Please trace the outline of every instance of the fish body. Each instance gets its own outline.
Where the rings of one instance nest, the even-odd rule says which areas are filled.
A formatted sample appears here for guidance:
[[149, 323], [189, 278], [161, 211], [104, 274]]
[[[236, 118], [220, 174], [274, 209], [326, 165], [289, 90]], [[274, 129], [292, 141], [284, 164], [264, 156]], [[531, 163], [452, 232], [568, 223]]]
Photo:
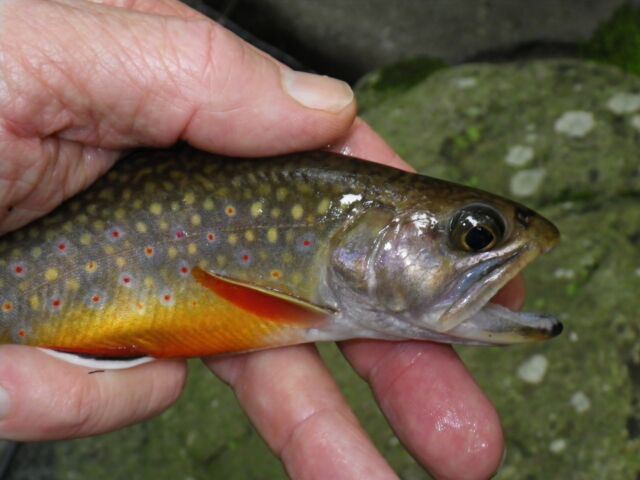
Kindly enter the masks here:
[[312, 341], [363, 338], [403, 339], [414, 338], [466, 343], [510, 343], [554, 336], [560, 325], [550, 317], [516, 313], [485, 306], [491, 296], [533, 258], [554, 245], [559, 234], [553, 225], [525, 207], [485, 192], [328, 152], [310, 152], [260, 160], [224, 158], [188, 148], [143, 152], [122, 160], [90, 189], [67, 202], [46, 217], [0, 238], [0, 341], [104, 358], [189, 357], [246, 351]]

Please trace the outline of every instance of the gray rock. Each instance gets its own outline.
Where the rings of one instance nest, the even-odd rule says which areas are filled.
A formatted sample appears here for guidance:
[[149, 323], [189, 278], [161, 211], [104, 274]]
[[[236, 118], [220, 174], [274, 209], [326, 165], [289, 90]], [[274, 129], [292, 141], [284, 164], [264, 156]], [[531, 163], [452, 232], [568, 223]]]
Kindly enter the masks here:
[[582, 0], [519, 2], [508, 0], [481, 2], [470, 0], [405, 0], [401, 2], [391, 2], [384, 0], [335, 0], [313, 1], [287, 0], [205, 0], [209, 4], [258, 36], [293, 54], [300, 60], [327, 73], [340, 75], [352, 80], [365, 73], [405, 58], [426, 56], [456, 63], [484, 52], [507, 50], [531, 43], [574, 43], [586, 40], [601, 22], [609, 18], [616, 9], [624, 4], [624, 0]]

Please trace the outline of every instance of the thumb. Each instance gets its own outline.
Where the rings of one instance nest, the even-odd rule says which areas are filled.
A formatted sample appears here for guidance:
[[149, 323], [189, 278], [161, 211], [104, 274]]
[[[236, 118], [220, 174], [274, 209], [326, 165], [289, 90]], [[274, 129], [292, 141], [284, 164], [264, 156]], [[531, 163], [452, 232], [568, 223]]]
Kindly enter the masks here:
[[39, 0], [27, 0], [19, 2], [4, 2], [0, 8], [0, 69], [5, 72], [0, 111], [12, 131], [24, 136], [57, 138], [99, 148], [118, 149], [141, 145], [162, 146], [185, 140], [197, 147], [226, 154], [252, 156], [323, 147], [346, 132], [355, 115], [353, 94], [347, 84], [327, 77], [292, 71], [208, 19], [197, 16], [190, 18], [151, 14], [80, 2], [59, 3]]

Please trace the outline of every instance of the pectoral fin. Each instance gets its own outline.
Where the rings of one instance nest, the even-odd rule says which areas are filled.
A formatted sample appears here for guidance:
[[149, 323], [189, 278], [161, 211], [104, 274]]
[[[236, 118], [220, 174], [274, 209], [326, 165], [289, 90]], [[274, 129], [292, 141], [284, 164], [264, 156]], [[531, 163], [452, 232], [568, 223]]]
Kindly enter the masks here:
[[192, 272], [193, 277], [198, 283], [212, 292], [216, 295], [240, 309], [265, 320], [286, 323], [312, 323], [325, 319], [337, 312], [327, 307], [319, 306], [305, 300], [285, 293], [227, 278], [195, 267]]

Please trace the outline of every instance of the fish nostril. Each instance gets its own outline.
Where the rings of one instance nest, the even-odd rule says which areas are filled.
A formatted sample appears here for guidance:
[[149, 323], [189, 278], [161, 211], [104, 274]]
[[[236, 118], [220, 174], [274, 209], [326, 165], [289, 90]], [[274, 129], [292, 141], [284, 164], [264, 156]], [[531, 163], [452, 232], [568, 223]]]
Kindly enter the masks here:
[[516, 219], [524, 228], [528, 228], [530, 224], [531, 219], [535, 213], [533, 211], [524, 207], [518, 207], [516, 211]]

